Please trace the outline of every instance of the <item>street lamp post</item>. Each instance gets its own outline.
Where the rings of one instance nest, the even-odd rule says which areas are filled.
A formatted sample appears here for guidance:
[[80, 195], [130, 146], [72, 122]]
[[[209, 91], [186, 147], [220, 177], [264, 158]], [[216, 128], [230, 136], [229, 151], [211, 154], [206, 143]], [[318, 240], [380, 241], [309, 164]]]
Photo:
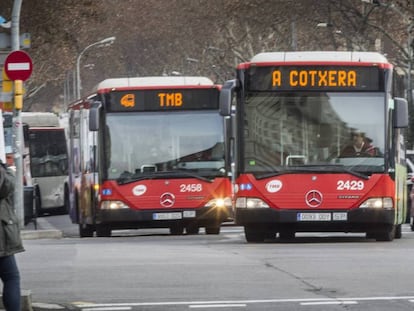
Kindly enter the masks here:
[[81, 88], [80, 69], [80, 60], [83, 54], [89, 49], [95, 46], [100, 45], [111, 44], [115, 41], [116, 37], [109, 37], [91, 44], [84, 48], [79, 54], [77, 58], [76, 67], [76, 76], [77, 88], [76, 86], [77, 92], [77, 98], [79, 99], [81, 96]]

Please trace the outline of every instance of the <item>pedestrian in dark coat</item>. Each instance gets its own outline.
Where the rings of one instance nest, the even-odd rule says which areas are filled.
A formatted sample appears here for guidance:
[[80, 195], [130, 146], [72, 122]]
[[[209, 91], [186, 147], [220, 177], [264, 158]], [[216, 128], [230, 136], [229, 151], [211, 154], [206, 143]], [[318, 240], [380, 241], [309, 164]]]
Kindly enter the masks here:
[[14, 254], [24, 251], [21, 238], [20, 231], [19, 222], [14, 209], [13, 199], [15, 184], [15, 180], [13, 172], [3, 164], [0, 159], [0, 278], [3, 284], [3, 291], [2, 296], [4, 308], [8, 311], [21, 311], [21, 303], [20, 274]]

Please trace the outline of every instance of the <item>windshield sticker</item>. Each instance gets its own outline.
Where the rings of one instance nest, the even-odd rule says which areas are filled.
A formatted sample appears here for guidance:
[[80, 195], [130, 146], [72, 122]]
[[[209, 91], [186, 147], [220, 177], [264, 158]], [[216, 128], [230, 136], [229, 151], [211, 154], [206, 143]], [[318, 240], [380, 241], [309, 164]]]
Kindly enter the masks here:
[[142, 195], [146, 192], [147, 188], [145, 185], [138, 185], [136, 186], [132, 189], [132, 191], [133, 195], [138, 196]]
[[282, 182], [279, 180], [272, 180], [268, 182], [265, 187], [266, 187], [266, 190], [270, 193], [274, 193], [279, 191], [282, 187]]

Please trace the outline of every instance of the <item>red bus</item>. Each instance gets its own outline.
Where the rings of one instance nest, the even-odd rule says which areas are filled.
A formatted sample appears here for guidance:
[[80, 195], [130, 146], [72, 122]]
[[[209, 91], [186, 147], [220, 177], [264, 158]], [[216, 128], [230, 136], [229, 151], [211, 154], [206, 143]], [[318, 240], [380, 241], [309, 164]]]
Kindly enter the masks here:
[[99, 236], [111, 236], [112, 230], [148, 228], [169, 228], [171, 234], [198, 234], [200, 227], [204, 227], [206, 234], [219, 234], [221, 223], [231, 217], [231, 189], [225, 158], [224, 136], [226, 120], [219, 113], [219, 99], [220, 87], [205, 77], [148, 77], [107, 79], [98, 84], [94, 93], [69, 107], [70, 191], [70, 216], [73, 223], [79, 224], [80, 237]]
[[392, 66], [383, 55], [371, 52], [280, 52], [260, 53], [247, 62], [238, 65], [236, 79], [228, 81], [223, 85], [220, 97], [220, 110], [223, 115], [232, 116], [234, 120], [234, 131], [227, 140], [233, 143], [233, 151], [235, 199], [235, 223], [244, 227], [247, 242], [262, 242], [269, 238], [293, 239], [297, 232], [352, 232], [365, 233], [368, 238], [388, 241], [401, 237], [401, 224], [405, 221], [407, 195], [404, 138], [405, 129], [408, 125], [407, 101], [400, 97], [397, 77]]

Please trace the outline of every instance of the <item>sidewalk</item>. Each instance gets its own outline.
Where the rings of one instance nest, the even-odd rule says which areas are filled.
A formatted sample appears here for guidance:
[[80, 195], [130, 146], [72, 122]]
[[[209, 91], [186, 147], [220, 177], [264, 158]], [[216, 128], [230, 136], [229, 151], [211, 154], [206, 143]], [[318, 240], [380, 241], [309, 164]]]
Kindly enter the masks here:
[[39, 239], [45, 238], [54, 239], [52, 238], [58, 239], [63, 237], [62, 231], [57, 229], [53, 226], [43, 217], [39, 217], [36, 221], [36, 226], [34, 222], [28, 223], [21, 231], [21, 235], [23, 240]]

